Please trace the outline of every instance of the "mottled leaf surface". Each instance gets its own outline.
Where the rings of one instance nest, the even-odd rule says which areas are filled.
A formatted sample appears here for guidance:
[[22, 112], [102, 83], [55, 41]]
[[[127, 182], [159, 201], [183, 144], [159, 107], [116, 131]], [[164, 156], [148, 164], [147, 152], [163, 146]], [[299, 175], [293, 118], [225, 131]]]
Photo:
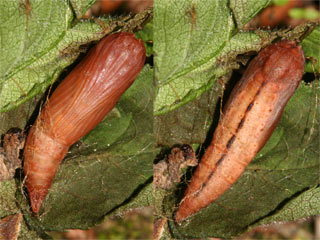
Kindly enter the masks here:
[[1, 197], [0, 206], [1, 206], [0, 217], [1, 218], [17, 213], [19, 210], [15, 203], [15, 199], [16, 185], [14, 180], [6, 180], [8, 181], [4, 181], [0, 182], [0, 193]]
[[82, 1], [74, 0], [70, 0], [70, 4], [71, 4], [73, 9], [75, 13], [78, 18], [82, 17], [90, 7], [92, 5], [93, 5], [96, 0], [80, 0]]
[[230, 8], [232, 9], [237, 25], [238, 28], [240, 29], [252, 19], [259, 11], [267, 6], [273, 1], [271, 0], [261, 0], [257, 1], [247, 0], [231, 0], [230, 3]]
[[275, 213], [270, 216], [268, 216], [259, 221], [254, 225], [252, 226], [264, 224], [269, 224], [273, 222], [288, 221], [294, 221], [305, 217], [306, 216], [315, 216], [319, 214], [320, 204], [320, 187], [317, 186], [310, 189], [303, 191], [295, 197], [292, 197], [284, 206], [279, 208]]
[[308, 57], [311, 59], [308, 59], [305, 71], [313, 73], [315, 71], [320, 72], [320, 48], [319, 50], [320, 42], [320, 26], [318, 26], [318, 27], [314, 29], [312, 33], [306, 38], [303, 40], [302, 45], [303, 49], [307, 58]]
[[[232, 15], [232, 11], [229, 6], [227, 1], [212, 0], [208, 1], [197, 1], [187, 0], [174, 2], [166, 0], [164, 1], [155, 1], [154, 35], [155, 69], [155, 77], [159, 86], [155, 100], [154, 110], [156, 115], [164, 114], [185, 104], [194, 100], [204, 92], [210, 89], [213, 83], [223, 76], [229, 73], [231, 69], [236, 67], [234, 59], [237, 55], [252, 51], [259, 51], [262, 45], [262, 40], [258, 35], [251, 33], [242, 33], [234, 34], [235, 26]], [[255, 11], [257, 12], [265, 5], [263, 4], [258, 6]], [[233, 65], [229, 67], [226, 63]]]
[[[43, 92], [56, 80], [64, 68], [74, 62], [81, 52], [85, 50], [92, 41], [98, 41], [105, 35], [111, 32], [115, 29], [121, 27], [128, 31], [132, 30], [141, 24], [146, 20], [148, 13], [139, 13], [136, 20], [135, 17], [125, 17], [121, 20], [117, 19], [100, 19], [99, 24], [93, 21], [85, 20], [79, 20], [73, 15], [73, 11], [83, 11], [88, 7], [89, 1], [73, 1], [73, 5], [65, 1], [56, 0], [50, 1], [45, 1], [33, 0], [27, 1], [13, 0], [6, 0], [0, 2], [0, 22], [1, 26], [0, 31], [1, 44], [0, 55], [0, 113], [13, 109], [22, 103]], [[78, 10], [71, 9], [72, 6], [77, 6]], [[79, 47], [84, 45], [84, 49]]]
[[[7, 0], [0, 3], [1, 26], [0, 35], [1, 39], [0, 70], [0, 107], [1, 111], [7, 110], [29, 98], [44, 89], [49, 84], [56, 72], [57, 66], [55, 61], [47, 56], [48, 52], [51, 53], [58, 44], [64, 38], [72, 20], [72, 13], [65, 1], [15, 1]], [[66, 64], [62, 60], [61, 66]], [[44, 72], [44, 67], [48, 69]]]

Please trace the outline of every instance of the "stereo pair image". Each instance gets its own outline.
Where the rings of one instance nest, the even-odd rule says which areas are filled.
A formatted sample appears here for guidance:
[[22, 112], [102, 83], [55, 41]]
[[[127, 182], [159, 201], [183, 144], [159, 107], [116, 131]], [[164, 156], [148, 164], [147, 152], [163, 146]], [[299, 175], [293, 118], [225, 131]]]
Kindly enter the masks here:
[[[15, 72], [9, 69], [3, 78], [22, 91], [21, 96], [12, 101], [3, 94], [10, 85], [2, 85], [0, 77], [0, 98], [8, 102], [0, 105], [9, 114], [24, 106], [32, 106], [25, 127], [25, 143], [17, 150], [11, 144], [13, 140], [3, 137], [4, 153], [0, 148], [0, 159], [6, 164], [10, 152], [20, 153], [20, 164], [15, 176], [17, 211], [23, 215], [26, 228], [44, 238], [46, 232], [70, 229], [88, 229], [99, 223], [107, 216], [120, 216], [135, 209], [151, 207], [153, 212], [154, 239], [180, 239], [214, 237], [232, 238], [253, 227], [283, 220], [292, 220], [317, 214], [314, 197], [310, 197], [310, 211], [303, 215], [294, 210], [309, 208], [302, 204], [295, 208], [299, 197], [317, 196], [320, 172], [316, 161], [319, 152], [316, 146], [318, 142], [318, 87], [316, 80], [306, 83], [304, 74], [309, 66], [310, 50], [314, 43], [304, 40], [319, 32], [318, 23], [307, 23], [290, 31], [244, 30], [246, 20], [237, 13], [236, 1], [189, 2], [180, 0], [187, 3], [155, 1], [154, 7], [136, 14], [109, 21], [111, 25], [106, 25], [105, 19], [86, 20], [78, 25], [70, 20], [65, 26], [67, 30], [61, 36], [68, 44], [62, 46], [54, 60], [41, 59], [45, 54], [35, 56], [40, 59], [34, 67], [29, 61]], [[26, 1], [22, 6], [30, 5], [27, 18], [23, 18], [31, 28], [36, 15], [35, 1]], [[43, 70], [46, 79], [39, 83], [23, 83], [19, 71], [24, 77], [34, 74], [40, 79]], [[212, 18], [205, 26], [206, 12], [202, 5], [218, 13], [214, 21], [223, 24], [212, 27]], [[98, 28], [90, 41], [77, 33], [89, 31], [85, 25]], [[54, 61], [66, 62], [52, 71], [47, 72]], [[224, 6], [234, 10], [234, 14], [228, 14]], [[264, 4], [254, 6], [261, 10], [268, 5]], [[65, 18], [77, 12], [63, 14]], [[27, 41], [21, 49], [28, 49]], [[303, 174], [303, 169], [308, 169], [309, 174]], [[64, 37], [71, 34], [72, 41]], [[80, 46], [84, 46], [87, 50], [82, 52]], [[36, 96], [34, 103], [28, 100]], [[317, 67], [316, 59], [311, 61]], [[310, 73], [317, 74], [317, 69]], [[77, 51], [75, 58], [72, 52]]]

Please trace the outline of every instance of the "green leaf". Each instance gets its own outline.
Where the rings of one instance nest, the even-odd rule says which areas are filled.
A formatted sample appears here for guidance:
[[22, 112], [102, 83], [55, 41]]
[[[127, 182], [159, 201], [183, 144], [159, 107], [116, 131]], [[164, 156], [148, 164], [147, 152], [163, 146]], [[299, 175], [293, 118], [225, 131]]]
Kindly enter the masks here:
[[292, 8], [288, 13], [289, 17], [296, 19], [316, 20], [319, 16], [319, 14], [318, 10], [314, 9], [302, 8]]
[[289, 0], [272, 0], [272, 3], [278, 6], [282, 6], [288, 4]]
[[153, 22], [151, 21], [146, 25], [145, 25], [143, 29], [137, 32], [136, 33], [136, 37], [142, 39], [145, 45], [146, 49], [146, 56], [150, 56], [153, 55]]
[[[207, 86], [208, 82], [202, 79], [209, 79], [214, 76], [214, 72], [200, 72], [199, 69], [207, 62], [219, 53], [229, 39], [234, 26], [230, 15], [230, 11], [225, 3], [218, 1], [198, 2], [194, 1], [175, 1], [173, 5], [171, 1], [156, 1], [155, 3], [154, 34], [155, 43], [154, 46], [156, 67], [155, 70], [155, 77], [159, 85], [159, 89], [155, 101], [155, 113], [158, 114], [166, 112], [186, 103], [188, 94], [192, 94], [194, 99], [200, 95], [198, 92], [202, 93]], [[205, 74], [205, 76], [199, 76], [199, 72]]]
[[314, 187], [310, 189], [304, 190], [296, 197], [294, 197], [288, 201], [285, 205], [276, 212], [269, 217], [264, 218], [255, 225], [269, 224], [273, 222], [286, 221], [294, 221], [305, 217], [306, 216], [314, 216], [319, 214], [320, 204], [320, 186]]
[[19, 210], [15, 203], [15, 199], [16, 185], [14, 180], [6, 180], [8, 181], [4, 181], [0, 182], [0, 191], [1, 199], [0, 203], [1, 209], [0, 214], [0, 218], [17, 213]]
[[[213, 0], [209, 1], [178, 1], [174, 2], [166, 0], [155, 2], [154, 34], [155, 70], [155, 77], [159, 86], [155, 101], [154, 111], [156, 115], [164, 114], [185, 104], [194, 100], [204, 92], [210, 89], [213, 83], [223, 76], [229, 74], [233, 68], [237, 68], [236, 56], [251, 51], [259, 51], [263, 44], [262, 38], [254, 33], [239, 32], [233, 36], [234, 25], [231, 10], [228, 6], [227, 1], [217, 1]], [[272, 41], [273, 37], [269, 37], [268, 41]], [[264, 4], [258, 6], [262, 8]]]
[[143, 186], [143, 190], [142, 188], [140, 192], [134, 193], [134, 201], [131, 201], [121, 206], [113, 212], [112, 211], [112, 216], [119, 216], [123, 215], [123, 213], [131, 211], [133, 209], [137, 209], [139, 208], [148, 206], [153, 208], [154, 204], [154, 197], [153, 195], [154, 191], [152, 181], [154, 180], [150, 177], [150, 181]]
[[[46, 61], [45, 66], [49, 68], [47, 53], [54, 48], [64, 37], [72, 19], [72, 14], [66, 2], [62, 1], [52, 1], [48, 2], [42, 1], [26, 1], [24, 5], [22, 1], [15, 1], [7, 0], [0, 3], [1, 26], [0, 33], [2, 47], [0, 57], [0, 107], [1, 111], [12, 108], [17, 103], [30, 98], [43, 89], [43, 84], [56, 73], [57, 65], [45, 71], [40, 71]], [[51, 66], [55, 63], [51, 61]]]
[[70, 0], [72, 7], [77, 16], [77, 18], [81, 18], [86, 12], [90, 7], [92, 5], [93, 5], [96, 0], [80, 0], [82, 1], [76, 0]]
[[[25, 1], [15, 0], [16, 1], [6, 0], [0, 3], [1, 26], [0, 31], [1, 42], [0, 57], [0, 112], [8, 111], [16, 107], [22, 103], [43, 92], [57, 79], [63, 69], [75, 61], [81, 51], [80, 45], [87, 45], [93, 41], [97, 41], [107, 34], [121, 27], [127, 31], [131, 31], [144, 23], [149, 17], [150, 13], [146, 12], [140, 13], [133, 17], [125, 17], [121, 20], [113, 19], [106, 20], [100, 19], [99, 24], [91, 21], [86, 21], [80, 22], [73, 17], [72, 10], [66, 1], [55, 0], [49, 1], [30, 0], [28, 7], [21, 3]], [[89, 4], [87, 0], [77, 1], [77, 6]]]
[[40, 99], [40, 96], [38, 96], [19, 106], [15, 109], [11, 111], [4, 113], [0, 113], [0, 133], [2, 134], [6, 133], [9, 129], [14, 127], [17, 128], [24, 129], [27, 124], [27, 123], [35, 109]]
[[242, 1], [232, 0], [230, 2], [230, 8], [232, 9], [237, 25], [239, 29], [243, 28], [245, 24], [247, 24], [256, 14], [260, 12], [260, 10], [268, 6], [271, 2], [271, 0], [262, 0], [258, 1], [254, 0], [246, 0]]
[[155, 135], [157, 144], [169, 148], [175, 145], [202, 143], [204, 142], [211, 125], [214, 115], [216, 118], [215, 110], [218, 103], [219, 105], [219, 97], [222, 92], [221, 86], [218, 84], [212, 90], [202, 94], [199, 98], [180, 107], [164, 115], [155, 116]]
[[313, 72], [315, 71], [320, 72], [320, 48], [319, 50], [320, 42], [320, 26], [316, 27], [309, 36], [303, 40], [302, 45], [305, 55], [305, 56], [310, 58], [312, 59], [307, 60], [307, 64], [305, 70], [305, 71], [314, 73]]

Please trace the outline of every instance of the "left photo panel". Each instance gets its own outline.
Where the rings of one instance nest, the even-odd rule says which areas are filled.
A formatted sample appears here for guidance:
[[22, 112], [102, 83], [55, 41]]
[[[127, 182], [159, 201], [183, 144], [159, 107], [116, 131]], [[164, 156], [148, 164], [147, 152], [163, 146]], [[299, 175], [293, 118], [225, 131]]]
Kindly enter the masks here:
[[0, 3], [0, 132], [1, 136], [0, 153], [0, 170], [1, 220], [0, 235], [7, 239], [151, 239], [153, 235], [153, 161], [159, 153], [155, 145], [153, 126], [153, 102], [155, 91], [153, 68], [153, 1], [105, 0], [60, 1], [28, 0], [5, 0]]

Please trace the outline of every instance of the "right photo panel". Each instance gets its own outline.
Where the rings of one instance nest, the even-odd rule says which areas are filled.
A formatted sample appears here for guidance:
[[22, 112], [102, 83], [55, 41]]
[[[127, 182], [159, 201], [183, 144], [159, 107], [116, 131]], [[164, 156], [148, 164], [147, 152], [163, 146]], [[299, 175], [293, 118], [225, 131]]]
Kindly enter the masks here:
[[161, 151], [154, 163], [154, 239], [271, 239], [294, 239], [302, 233], [296, 229], [303, 229], [303, 236], [310, 239], [320, 237], [320, 169], [319, 112], [320, 37], [319, 16], [319, 5], [318, 1], [284, 0], [154, 0], [153, 34], [154, 76], [156, 87], [154, 102], [154, 133], [156, 145]]

